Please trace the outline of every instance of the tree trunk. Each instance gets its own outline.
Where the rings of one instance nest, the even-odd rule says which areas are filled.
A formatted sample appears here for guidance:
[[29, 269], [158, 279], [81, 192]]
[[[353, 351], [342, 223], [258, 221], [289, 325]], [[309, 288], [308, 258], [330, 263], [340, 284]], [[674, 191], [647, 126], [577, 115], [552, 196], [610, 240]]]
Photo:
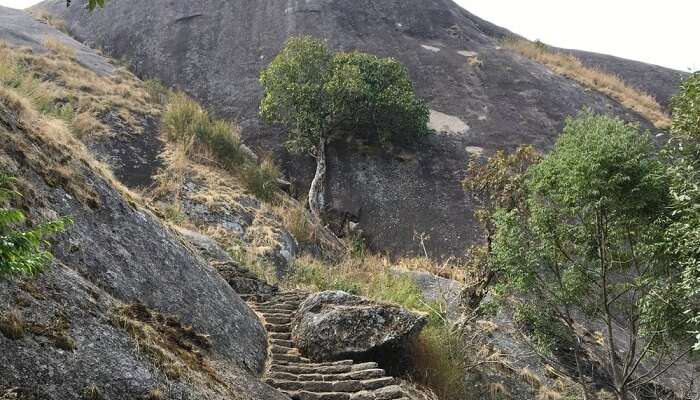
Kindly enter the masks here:
[[318, 222], [322, 221], [322, 213], [325, 207], [325, 186], [326, 164], [325, 139], [321, 138], [316, 156], [317, 165], [315, 175], [310, 187], [308, 197], [308, 201], [311, 213]]

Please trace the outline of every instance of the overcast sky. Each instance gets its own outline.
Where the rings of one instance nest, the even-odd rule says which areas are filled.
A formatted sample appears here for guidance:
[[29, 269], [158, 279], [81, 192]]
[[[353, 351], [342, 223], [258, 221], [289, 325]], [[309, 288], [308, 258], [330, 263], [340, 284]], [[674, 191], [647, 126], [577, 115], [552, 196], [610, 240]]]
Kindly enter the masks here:
[[[545, 0], [455, 0], [467, 10], [480, 17], [533, 40], [538, 39], [555, 46], [599, 52], [647, 62], [682, 70], [700, 70], [700, 46], [697, 41], [700, 36], [700, 0], [595, 0], [579, 1]], [[22, 8], [35, 4], [37, 0], [0, 0], [0, 5], [16, 8]]]

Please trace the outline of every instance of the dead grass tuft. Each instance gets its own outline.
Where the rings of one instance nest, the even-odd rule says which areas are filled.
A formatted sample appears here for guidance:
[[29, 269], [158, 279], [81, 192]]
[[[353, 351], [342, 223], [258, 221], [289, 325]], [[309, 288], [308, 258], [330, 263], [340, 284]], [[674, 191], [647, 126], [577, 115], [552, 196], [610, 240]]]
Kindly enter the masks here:
[[51, 37], [45, 40], [42, 45], [54, 53], [66, 59], [71, 60], [76, 60], [76, 55], [75, 50], [67, 45], [56, 38]]
[[143, 83], [132, 74], [124, 69], [116, 69], [111, 76], [100, 76], [77, 62], [75, 58], [75, 51], [56, 38], [48, 38], [43, 44], [49, 51], [45, 53], [38, 53], [26, 48], [14, 48], [0, 42], [0, 87], [11, 89], [28, 99], [40, 113], [62, 119], [79, 136], [89, 134], [104, 134], [109, 131], [99, 120], [109, 110], [119, 110], [123, 120], [139, 129], [135, 117], [146, 114], [157, 115], [163, 110], [159, 104], [152, 103]]
[[99, 388], [94, 384], [91, 384], [84, 388], [81, 394], [82, 399], [87, 400], [101, 400], [103, 399], [103, 395]]
[[515, 38], [510, 38], [503, 41], [505, 46], [535, 61], [547, 66], [555, 72], [603, 94], [615, 100], [625, 107], [639, 114], [652, 123], [659, 129], [670, 129], [671, 121], [669, 116], [652, 96], [628, 85], [619, 77], [594, 68], [586, 66], [577, 58], [573, 55], [552, 51], [545, 45]]
[[536, 400], [560, 400], [564, 397], [563, 394], [552, 388], [546, 386], [542, 386], [537, 390]]
[[537, 374], [536, 374], [531, 370], [525, 367], [524, 367], [517, 372], [520, 378], [531, 386], [535, 388], [539, 388], [543, 385], [541, 381]]
[[0, 314], [0, 330], [7, 338], [15, 340], [19, 339], [23, 337], [25, 332], [25, 324], [19, 312], [15, 310], [11, 310]]
[[166, 396], [163, 390], [159, 388], [154, 388], [147, 393], [146, 398], [148, 400], [163, 400], [167, 397]]
[[488, 395], [491, 400], [507, 400], [512, 399], [512, 396], [506, 387], [501, 383], [492, 383], [494, 382], [488, 384]]
[[115, 308], [112, 313], [112, 323], [124, 330], [134, 339], [139, 350], [147, 356], [155, 366], [171, 379], [181, 379], [194, 373], [202, 373], [220, 383], [219, 378], [202, 353], [210, 348], [210, 342], [207, 336], [194, 331], [191, 326], [185, 326], [177, 318], [164, 316], [157, 312], [150, 310], [141, 304], [132, 304]]

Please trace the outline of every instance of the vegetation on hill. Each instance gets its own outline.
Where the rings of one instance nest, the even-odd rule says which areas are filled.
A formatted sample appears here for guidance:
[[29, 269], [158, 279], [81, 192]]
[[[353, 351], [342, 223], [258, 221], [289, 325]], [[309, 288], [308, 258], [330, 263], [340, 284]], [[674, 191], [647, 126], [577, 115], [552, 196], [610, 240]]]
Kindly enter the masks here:
[[260, 114], [267, 122], [280, 124], [288, 130], [287, 146], [290, 150], [307, 153], [317, 160], [316, 173], [310, 188], [308, 199], [311, 212], [318, 221], [325, 207], [324, 194], [324, 183], [326, 171], [326, 146], [336, 140], [358, 139], [372, 143], [412, 143], [426, 136], [429, 131], [427, 127], [429, 112], [426, 103], [417, 97], [405, 67], [395, 59], [390, 58], [382, 59], [373, 55], [358, 52], [344, 53], [332, 53], [323, 41], [309, 36], [290, 38], [282, 51], [259, 76], [265, 94], [260, 105]]
[[660, 129], [668, 129], [671, 125], [671, 119], [657, 101], [650, 95], [630, 86], [618, 77], [594, 68], [586, 66], [577, 58], [573, 55], [555, 51], [540, 42], [532, 42], [522, 39], [508, 38], [503, 41], [505, 46], [535, 61], [545, 65], [557, 73], [574, 80], [587, 87], [607, 95], [627, 108], [641, 115]]
[[[46, 249], [48, 245], [45, 238], [62, 231], [72, 222], [69, 218], [63, 218], [40, 224], [30, 229], [19, 229], [18, 225], [24, 223], [26, 218], [23, 212], [15, 208], [4, 208], [0, 209], [0, 276], [8, 274], [25, 274], [34, 275], [41, 271], [46, 264], [52, 259], [51, 253]], [[11, 197], [20, 196], [13, 186], [14, 178], [6, 175], [0, 175], [0, 203], [7, 203]]]
[[[697, 74], [685, 83], [673, 101], [674, 122], [672, 138], [661, 152], [647, 133], [618, 119], [585, 111], [577, 118], [569, 119], [552, 152], [541, 159], [525, 146], [508, 156], [500, 152], [485, 162], [472, 161], [465, 186], [482, 204], [478, 214], [485, 228], [486, 244], [472, 259], [497, 304], [510, 310], [525, 328], [544, 360], [552, 362], [552, 352], [561, 347], [572, 349], [574, 369], [568, 374], [580, 384], [584, 399], [592, 393], [587, 371], [590, 361], [590, 349], [585, 349], [586, 331], [580, 328], [589, 320], [599, 321], [603, 327], [602, 345], [606, 352], [599, 364], [610, 378], [608, 388], [619, 399], [627, 399], [664, 374], [691, 351], [692, 333], [697, 331], [699, 306], [697, 298], [699, 284], [700, 212], [697, 124], [700, 119]], [[478, 305], [485, 295], [479, 292], [473, 304]], [[623, 326], [626, 333], [621, 335], [617, 325]]]

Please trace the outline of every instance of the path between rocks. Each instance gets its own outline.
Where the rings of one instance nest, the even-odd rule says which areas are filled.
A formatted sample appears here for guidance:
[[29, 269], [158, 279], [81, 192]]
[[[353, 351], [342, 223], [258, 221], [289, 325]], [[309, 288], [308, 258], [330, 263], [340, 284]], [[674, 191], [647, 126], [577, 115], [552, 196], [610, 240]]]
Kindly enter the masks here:
[[374, 362], [356, 363], [350, 360], [316, 363], [302, 356], [291, 339], [291, 323], [301, 303], [309, 294], [301, 291], [290, 291], [277, 293], [249, 296], [248, 302], [261, 318], [268, 334], [268, 362], [264, 378], [265, 382], [289, 396], [294, 400], [409, 400], [405, 393], [394, 378], [386, 376], [385, 371]]

